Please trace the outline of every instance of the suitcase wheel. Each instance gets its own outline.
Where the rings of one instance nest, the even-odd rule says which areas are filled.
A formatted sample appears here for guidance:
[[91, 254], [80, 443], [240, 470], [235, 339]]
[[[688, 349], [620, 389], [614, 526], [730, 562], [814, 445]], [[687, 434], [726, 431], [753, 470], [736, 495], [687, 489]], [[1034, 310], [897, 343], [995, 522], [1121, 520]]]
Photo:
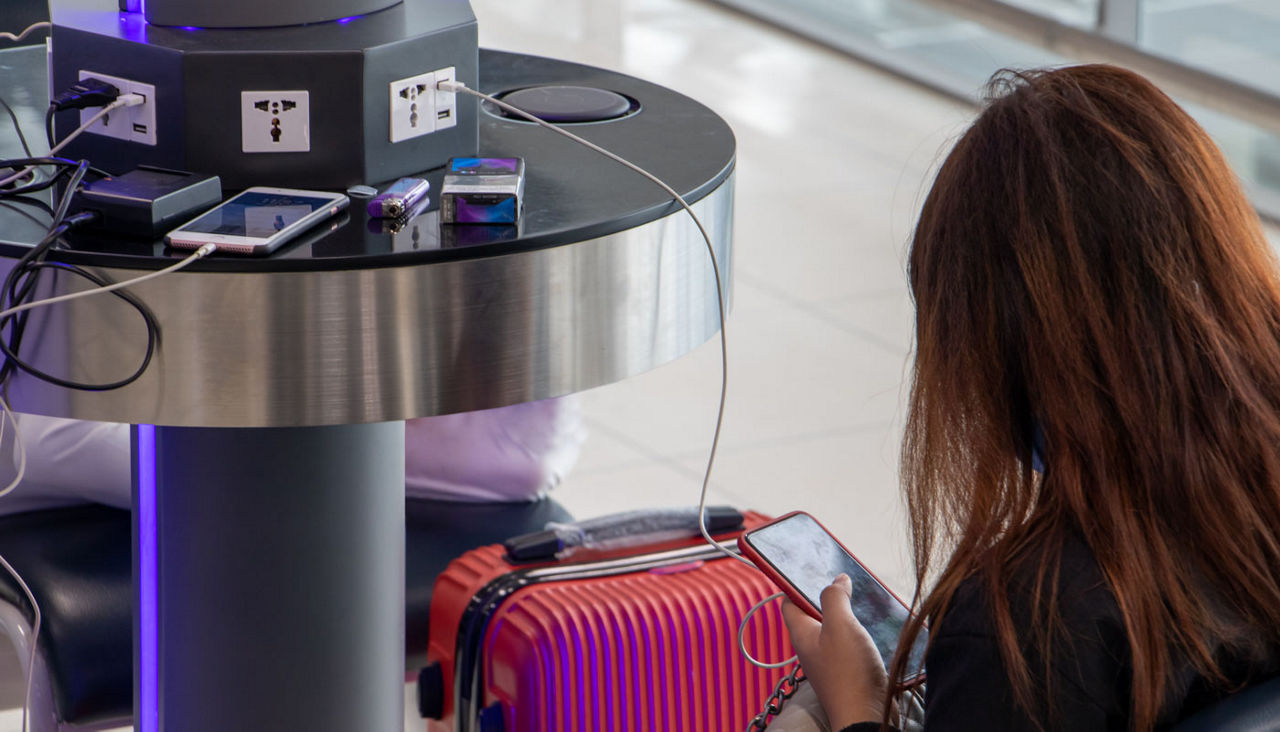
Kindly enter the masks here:
[[420, 715], [424, 718], [431, 719], [442, 719], [444, 710], [444, 684], [443, 671], [438, 661], [434, 662], [419, 670], [417, 683], [418, 705]]
[[480, 732], [503, 732], [504, 728], [504, 722], [502, 706], [500, 703], [495, 703], [481, 710], [479, 717], [479, 728]]

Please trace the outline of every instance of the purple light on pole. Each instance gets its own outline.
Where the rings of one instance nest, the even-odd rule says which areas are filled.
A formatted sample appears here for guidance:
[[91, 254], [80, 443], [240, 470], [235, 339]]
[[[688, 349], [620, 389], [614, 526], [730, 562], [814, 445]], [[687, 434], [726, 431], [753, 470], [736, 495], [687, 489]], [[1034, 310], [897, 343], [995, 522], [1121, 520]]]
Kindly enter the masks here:
[[158, 732], [158, 687], [159, 683], [158, 632], [158, 545], [156, 503], [157, 475], [155, 426], [139, 424], [136, 428], [137, 494], [137, 513], [139, 564], [139, 631], [140, 635], [139, 668], [139, 732]]

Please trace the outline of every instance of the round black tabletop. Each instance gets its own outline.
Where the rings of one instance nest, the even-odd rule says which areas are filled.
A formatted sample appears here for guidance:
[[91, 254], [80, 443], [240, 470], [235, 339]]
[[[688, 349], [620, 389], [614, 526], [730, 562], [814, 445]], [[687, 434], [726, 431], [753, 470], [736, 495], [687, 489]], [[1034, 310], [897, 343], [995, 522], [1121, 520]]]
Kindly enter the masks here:
[[[358, 198], [345, 213], [264, 259], [220, 254], [192, 265], [192, 271], [266, 272], [399, 266], [491, 256], [569, 244], [608, 235], [651, 222], [675, 212], [680, 207], [651, 182], [592, 151], [523, 120], [508, 119], [485, 102], [479, 115], [480, 156], [524, 158], [526, 165], [525, 212], [519, 230], [441, 228], [436, 216], [443, 167], [421, 173], [431, 184], [431, 201], [415, 227], [412, 222], [394, 233], [378, 219], [371, 219]], [[485, 49], [480, 52], [480, 90], [493, 96], [546, 85], [574, 85], [611, 91], [633, 101], [634, 113], [601, 122], [565, 124], [564, 128], [641, 166], [669, 184], [692, 204], [718, 188], [734, 171], [735, 139], [727, 124], [706, 106], [666, 88], [619, 73], [559, 60]], [[67, 236], [70, 249], [55, 256], [58, 260], [91, 266], [158, 269], [190, 253], [166, 247], [161, 239], [147, 240], [87, 230]], [[17, 257], [44, 234], [50, 213], [38, 207], [0, 207], [0, 256]]]
[[[8, 384], [17, 410], [54, 416], [172, 426], [253, 427], [368, 423], [495, 407], [563, 395], [626, 378], [676, 358], [711, 338], [720, 326], [712, 259], [693, 221], [656, 185], [615, 162], [537, 126], [480, 108], [479, 155], [523, 158], [526, 163], [525, 209], [519, 229], [441, 225], [435, 206], [395, 231], [368, 217], [361, 202], [267, 258], [215, 254], [183, 270], [129, 288], [160, 321], [161, 347], [141, 380], [107, 393], [72, 391], [20, 374]], [[495, 95], [542, 85], [595, 86], [632, 100], [632, 113], [607, 121], [571, 124], [565, 127], [652, 172], [682, 194], [702, 219], [722, 274], [726, 308], [730, 300], [734, 138], [726, 123], [705, 106], [673, 91], [623, 74], [564, 61], [496, 51], [480, 52], [480, 89]], [[105, 383], [133, 373], [146, 346], [146, 330], [137, 312], [114, 297], [88, 297], [32, 312], [23, 356], [46, 371], [78, 382]], [[119, 281], [171, 264], [184, 254], [153, 242], [84, 231], [50, 257], [89, 268], [108, 281]], [[43, 235], [50, 217], [39, 206], [0, 203], [0, 257], [16, 258]], [[39, 295], [57, 294], [85, 286], [72, 277], [47, 276]], [[435, 198], [444, 171], [426, 171]]]

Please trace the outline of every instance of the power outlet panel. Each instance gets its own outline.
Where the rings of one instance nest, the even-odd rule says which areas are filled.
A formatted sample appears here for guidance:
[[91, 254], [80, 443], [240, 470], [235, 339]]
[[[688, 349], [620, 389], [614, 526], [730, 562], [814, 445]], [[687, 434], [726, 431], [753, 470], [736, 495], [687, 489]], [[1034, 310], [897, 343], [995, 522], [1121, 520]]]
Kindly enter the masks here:
[[249, 153], [310, 152], [310, 133], [309, 92], [305, 90], [285, 91], [241, 91], [242, 152]]
[[[142, 105], [114, 110], [97, 121], [85, 132], [152, 146], [156, 146], [156, 93], [154, 85], [83, 69], [78, 72], [79, 80], [94, 78], [111, 84], [120, 90], [120, 94], [133, 93], [142, 96], [145, 100]], [[86, 124], [101, 108], [80, 110], [80, 125]]]
[[434, 73], [426, 73], [392, 82], [390, 86], [390, 142], [395, 143], [430, 133], [435, 131], [434, 100], [436, 94]]
[[456, 93], [440, 91], [435, 87], [443, 80], [453, 81], [457, 78], [455, 66], [390, 82], [389, 88], [390, 120], [390, 142], [397, 143], [457, 125], [457, 110]]
[[[456, 92], [436, 90], [435, 101], [435, 129], [440, 130], [457, 126], [457, 109]], [[448, 67], [434, 72], [436, 85], [443, 81], [456, 82], [456, 67]]]

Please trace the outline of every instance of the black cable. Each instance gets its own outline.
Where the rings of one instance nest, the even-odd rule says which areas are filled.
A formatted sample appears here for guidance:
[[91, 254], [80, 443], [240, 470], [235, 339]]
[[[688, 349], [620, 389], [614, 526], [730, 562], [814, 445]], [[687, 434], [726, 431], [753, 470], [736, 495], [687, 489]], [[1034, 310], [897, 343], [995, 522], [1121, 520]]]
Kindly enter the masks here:
[[12, 188], [0, 189], [0, 197], [15, 197], [38, 192], [45, 190], [53, 186], [70, 172], [71, 168], [59, 168], [54, 174], [43, 180], [36, 179], [33, 171], [28, 179], [32, 181]]
[[[62, 177], [79, 167], [83, 161], [79, 162], [57, 157], [41, 157], [39, 158], [25, 158], [0, 161], [0, 165], [14, 170], [38, 166], [51, 166], [57, 168], [57, 172], [46, 180], [22, 184], [16, 183], [10, 187], [0, 189], [0, 197], [18, 196], [47, 189], [52, 186]], [[2, 177], [8, 177], [13, 174], [9, 174]]]
[[[49, 231], [44, 238], [23, 255], [8, 273], [0, 290], [0, 311], [30, 301], [36, 288], [40, 271], [52, 268], [67, 271], [102, 287], [110, 285], [99, 276], [71, 265], [47, 262], [44, 258], [68, 230], [95, 218], [96, 214], [80, 213], [68, 218], [71, 201], [89, 170], [104, 176], [109, 174], [91, 168], [86, 160], [77, 161], [56, 157], [33, 158], [28, 150], [28, 158], [0, 161], [0, 165], [15, 170], [37, 166], [52, 166], [57, 170], [46, 180], [15, 185], [0, 190], [0, 199], [27, 202], [33, 201], [18, 196], [47, 189], [67, 177], [63, 192], [52, 212]], [[140, 365], [133, 373], [123, 379], [104, 383], [82, 383], [50, 374], [22, 359], [19, 354], [31, 310], [25, 310], [0, 318], [0, 352], [4, 357], [0, 370], [0, 385], [5, 389], [16, 370], [56, 386], [83, 391], [105, 391], [123, 387], [139, 379], [151, 363], [159, 338], [159, 325], [153, 313], [137, 298], [122, 290], [112, 290], [112, 294], [128, 303], [142, 316], [147, 328], [147, 346]], [[51, 105], [46, 115], [46, 130], [53, 147], [53, 114], [57, 107]], [[18, 121], [10, 109], [16, 127]], [[7, 326], [8, 338], [2, 335]]]
[[[88, 167], [87, 160], [77, 164], [52, 216], [49, 233], [17, 262], [6, 277], [3, 289], [0, 293], [0, 305], [4, 305], [4, 295], [9, 296], [8, 304], [5, 308], [14, 306], [28, 300], [36, 284], [34, 276], [27, 277], [27, 273], [33, 264], [41, 261], [60, 236], [75, 224], [64, 223], [72, 198]], [[15, 354], [21, 342], [27, 320], [28, 310], [18, 313], [10, 334], [12, 349]], [[0, 368], [0, 383], [6, 382], [16, 364], [7, 359]], [[17, 284], [21, 277], [23, 286], [18, 291]]]
[[[96, 275], [74, 266], [43, 261], [49, 250], [53, 248], [61, 236], [75, 226], [94, 219], [96, 214], [82, 213], [66, 218], [74, 193], [88, 170], [87, 161], [81, 161], [76, 167], [55, 210], [49, 233], [20, 259], [6, 277], [0, 292], [0, 309], [8, 309], [29, 300], [35, 290], [39, 270], [57, 268], [79, 275], [102, 288], [110, 284]], [[50, 374], [37, 368], [18, 355], [31, 310], [26, 310], [0, 318], [0, 332], [9, 325], [9, 339], [0, 338], [0, 351], [5, 357], [0, 373], [0, 383], [7, 384], [14, 371], [19, 370], [45, 382], [65, 388], [87, 391], [104, 391], [120, 388], [136, 381], [149, 366], [159, 339], [159, 325], [153, 313], [137, 298], [121, 289], [110, 293], [126, 301], [142, 315], [147, 328], [147, 347], [141, 364], [131, 375], [117, 381], [93, 384], [74, 381]]]
[[[0, 293], [0, 309], [6, 309], [25, 302], [31, 297], [36, 285], [35, 273], [43, 259], [61, 236], [73, 226], [93, 218], [91, 214], [78, 214], [75, 222], [64, 222], [72, 199], [88, 167], [87, 161], [81, 161], [76, 167], [53, 213], [48, 234], [21, 257], [7, 275]], [[2, 352], [7, 356], [0, 368], [0, 383], [6, 383], [16, 369], [28, 365], [15, 357], [21, 344], [30, 311], [22, 311], [0, 321], [0, 332], [5, 324], [10, 324], [9, 340]]]
[[8, 114], [12, 121], [15, 130], [17, 134], [25, 154], [29, 157], [33, 156], [18, 119], [16, 115], [12, 109], [2, 97], [0, 97], [0, 104]]
[[[35, 279], [28, 274], [33, 264], [41, 260], [56, 240], [71, 227], [65, 224], [59, 224], [51, 228], [48, 234], [21, 257], [5, 278], [3, 288], [0, 292], [0, 309], [6, 309], [22, 302], [29, 297], [35, 286]], [[0, 332], [6, 322], [14, 321], [10, 330], [8, 347], [15, 353], [19, 350], [24, 333], [29, 311], [22, 311], [0, 323]], [[18, 364], [6, 358], [0, 368], [0, 383], [7, 384]]]
[[[86, 391], [105, 391], [121, 388], [139, 379], [152, 361], [159, 338], [159, 324], [153, 313], [137, 298], [121, 288], [108, 293], [125, 301], [141, 314], [147, 326], [147, 346], [141, 363], [131, 375], [117, 381], [97, 384], [77, 382], [61, 378], [40, 370], [20, 358], [12, 345], [0, 338], [0, 352], [6, 356], [6, 368], [10, 364], [27, 374], [51, 384], [65, 388]], [[94, 274], [74, 266], [53, 262], [38, 262], [30, 266], [28, 274], [33, 278], [39, 269], [56, 268], [83, 277], [99, 287], [107, 287], [110, 283]], [[30, 312], [30, 310], [0, 318], [0, 330], [8, 322]]]
[[54, 116], [57, 108], [51, 104], [46, 111], [45, 122], [46, 132], [49, 149], [52, 150], [55, 145]]
[[77, 165], [68, 182], [58, 206], [55, 211], [55, 215], [52, 225], [57, 226], [61, 224], [66, 217], [73, 198], [87, 172], [89, 165], [87, 161], [81, 160]]
[[47, 138], [51, 151], [55, 146], [54, 116], [56, 112], [68, 109], [77, 109], [81, 110], [107, 106], [120, 96], [122, 90], [100, 79], [90, 77], [81, 80], [59, 93], [52, 96], [49, 106], [46, 111], [45, 124]]

